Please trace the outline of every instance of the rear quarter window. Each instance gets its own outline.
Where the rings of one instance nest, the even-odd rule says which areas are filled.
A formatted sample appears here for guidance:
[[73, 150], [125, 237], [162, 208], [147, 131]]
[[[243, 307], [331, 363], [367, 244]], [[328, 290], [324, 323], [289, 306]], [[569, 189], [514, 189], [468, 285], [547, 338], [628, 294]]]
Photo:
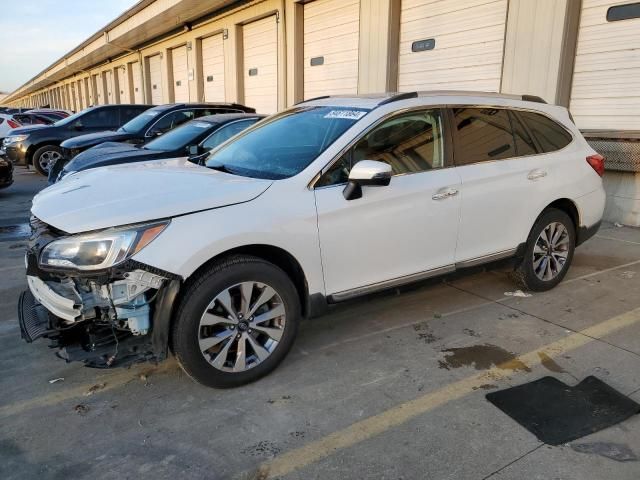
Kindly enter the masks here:
[[526, 125], [539, 146], [542, 153], [546, 153], [560, 150], [568, 145], [572, 140], [572, 136], [562, 125], [543, 115], [531, 112], [518, 112], [518, 115]]

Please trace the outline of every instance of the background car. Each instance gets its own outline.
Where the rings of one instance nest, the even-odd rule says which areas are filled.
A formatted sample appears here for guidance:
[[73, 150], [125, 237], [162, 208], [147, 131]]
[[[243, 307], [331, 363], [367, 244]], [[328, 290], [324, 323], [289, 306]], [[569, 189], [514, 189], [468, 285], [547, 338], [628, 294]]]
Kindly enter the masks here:
[[211, 150], [264, 117], [264, 115], [240, 113], [212, 115], [193, 120], [142, 146], [136, 146], [125, 143], [107, 142], [81, 153], [68, 163], [56, 178], [50, 175], [50, 184], [55, 182], [72, 173], [93, 168], [110, 165], [189, 156], [192, 161], [198, 161], [202, 158]]
[[[208, 115], [223, 113], [255, 113], [255, 109], [238, 104], [226, 103], [176, 103], [153, 107], [134, 118], [115, 131], [105, 131], [78, 136], [65, 141], [61, 144], [64, 163], [83, 151], [104, 142], [125, 142], [133, 144], [143, 144], [190, 120]], [[55, 170], [59, 173], [63, 165], [58, 165]]]
[[13, 164], [9, 161], [5, 159], [0, 156], [0, 190], [9, 187], [13, 182]]
[[27, 125], [50, 125], [55, 121], [36, 114], [24, 113], [16, 113], [12, 114], [4, 113], [0, 113], [0, 146], [5, 138], [11, 135], [13, 131]]
[[135, 105], [122, 104], [91, 107], [46, 127], [32, 127], [16, 129], [3, 141], [3, 147], [6, 153], [6, 157], [18, 165], [32, 165], [41, 175], [47, 175], [52, 164], [62, 156], [60, 145], [66, 139], [88, 133], [109, 130], [115, 130], [150, 107], [150, 105]]

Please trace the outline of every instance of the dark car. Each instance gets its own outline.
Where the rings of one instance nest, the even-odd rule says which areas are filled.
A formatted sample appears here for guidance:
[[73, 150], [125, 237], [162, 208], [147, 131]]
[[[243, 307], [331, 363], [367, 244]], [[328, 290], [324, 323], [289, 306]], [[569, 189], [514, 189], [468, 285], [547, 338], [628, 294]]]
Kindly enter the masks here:
[[148, 105], [105, 105], [88, 108], [46, 127], [36, 126], [15, 129], [5, 140], [3, 145], [7, 158], [16, 164], [25, 166], [32, 165], [41, 175], [47, 175], [50, 167], [61, 155], [60, 144], [67, 139], [88, 133], [109, 130], [115, 130], [152, 106]]
[[56, 166], [51, 171], [50, 177], [56, 177], [66, 162], [70, 160], [83, 151], [105, 142], [124, 142], [137, 145], [145, 143], [190, 120], [208, 115], [228, 113], [255, 113], [255, 109], [238, 104], [228, 103], [179, 103], [153, 107], [134, 118], [115, 131], [106, 131], [81, 135], [64, 141], [61, 145], [63, 158], [62, 162], [56, 162]]
[[188, 156], [193, 162], [198, 162], [205, 157], [208, 152], [228, 139], [262, 119], [265, 115], [241, 113], [212, 115], [193, 120], [144, 145], [133, 145], [125, 143], [107, 142], [92, 148], [78, 155], [72, 160], [66, 164], [56, 179], [50, 179], [50, 183], [54, 183], [69, 174], [92, 168], [119, 164]]
[[10, 186], [13, 182], [13, 166], [11, 162], [7, 160], [0, 156], [0, 190]]

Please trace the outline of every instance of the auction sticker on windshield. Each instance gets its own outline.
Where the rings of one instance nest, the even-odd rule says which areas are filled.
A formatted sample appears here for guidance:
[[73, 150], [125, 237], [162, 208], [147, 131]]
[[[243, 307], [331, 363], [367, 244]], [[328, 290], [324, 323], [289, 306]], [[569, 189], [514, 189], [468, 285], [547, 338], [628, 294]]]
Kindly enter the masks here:
[[323, 117], [325, 118], [348, 119], [354, 120], [358, 120], [367, 114], [367, 111], [355, 110], [332, 110]]

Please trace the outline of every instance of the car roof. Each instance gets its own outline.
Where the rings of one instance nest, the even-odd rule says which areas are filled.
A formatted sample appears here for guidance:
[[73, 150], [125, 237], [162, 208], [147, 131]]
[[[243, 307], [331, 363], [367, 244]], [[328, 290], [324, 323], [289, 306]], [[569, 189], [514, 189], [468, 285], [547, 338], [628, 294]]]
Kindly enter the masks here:
[[379, 94], [326, 96], [318, 97], [301, 102], [296, 105], [309, 105], [328, 106], [347, 107], [371, 109], [397, 101], [418, 98], [432, 98], [434, 103], [476, 103], [483, 102], [490, 103], [496, 99], [518, 102], [532, 102], [540, 104], [547, 104], [542, 98], [531, 95], [519, 95], [490, 92], [446, 90], [435, 90], [431, 91], [407, 92], [404, 93], [388, 92]]
[[211, 115], [200, 117], [193, 121], [205, 121], [209, 123], [216, 124], [225, 124], [233, 121], [245, 119], [253, 119], [251, 118], [261, 119], [267, 116], [262, 114], [246, 113], [229, 113], [227, 114], [223, 114]]
[[234, 108], [246, 110], [250, 110], [250, 108], [240, 104], [235, 103], [221, 102], [185, 102], [183, 103], [177, 103], [158, 105], [153, 107], [154, 110], [163, 111], [172, 109], [185, 108]]

